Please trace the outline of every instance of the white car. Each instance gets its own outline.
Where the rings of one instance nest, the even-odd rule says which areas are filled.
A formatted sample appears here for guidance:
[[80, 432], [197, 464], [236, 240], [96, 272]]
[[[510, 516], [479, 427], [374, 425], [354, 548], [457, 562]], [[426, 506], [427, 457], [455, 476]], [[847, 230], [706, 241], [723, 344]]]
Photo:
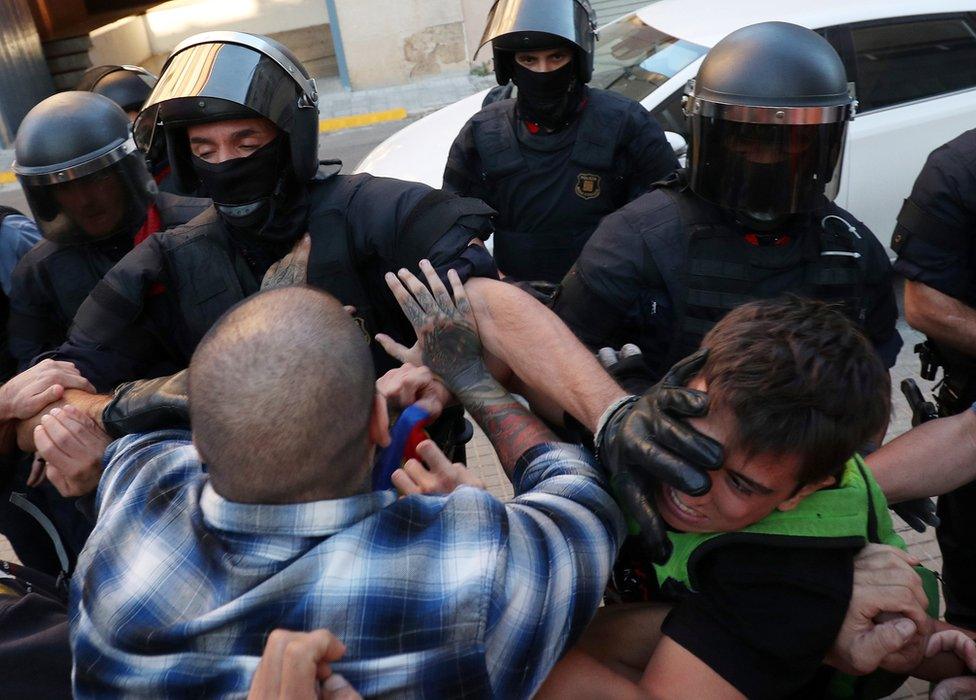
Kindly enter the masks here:
[[[842, 56], [859, 102], [858, 113], [849, 130], [837, 203], [863, 221], [887, 246], [899, 210], [930, 151], [976, 125], [976, 0], [703, 0], [659, 0], [600, 29], [592, 85], [629, 95], [654, 114], [666, 131], [688, 136], [680, 102], [687, 81], [694, 77], [707, 50], [735, 29], [759, 22], [777, 20], [809, 27], [826, 37]], [[411, 124], [378, 146], [359, 165], [356, 171], [420, 181], [440, 188], [449, 147], [465, 122], [480, 109], [485, 91], [460, 101]], [[682, 142], [669, 133], [672, 144]]]

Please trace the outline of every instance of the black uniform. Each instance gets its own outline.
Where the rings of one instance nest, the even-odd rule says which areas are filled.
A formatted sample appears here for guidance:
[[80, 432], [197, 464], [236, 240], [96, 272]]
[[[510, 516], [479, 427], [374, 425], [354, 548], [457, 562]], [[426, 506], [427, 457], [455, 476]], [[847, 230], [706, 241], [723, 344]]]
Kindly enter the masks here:
[[726, 212], [693, 194], [676, 183], [653, 190], [604, 220], [565, 279], [555, 302], [555, 310], [588, 347], [595, 348], [633, 342], [641, 348], [652, 378], [659, 378], [673, 362], [694, 351], [708, 330], [730, 310], [748, 301], [791, 293], [843, 303], [844, 312], [864, 329], [888, 367], [893, 365], [902, 343], [896, 328], [897, 308], [891, 281], [891, 267], [883, 247], [863, 224], [826, 199], [822, 211], [795, 215], [778, 236], [764, 235], [765, 245]]
[[677, 160], [658, 123], [639, 103], [615, 93], [588, 88], [578, 117], [568, 127], [551, 133], [517, 117], [515, 98], [490, 104], [469, 120], [453, 144], [444, 175], [444, 188], [461, 194], [481, 198], [498, 211], [493, 251], [501, 271], [516, 279], [558, 282], [571, 266], [602, 218], [645, 192], [653, 182], [661, 180], [677, 168]]
[[[976, 130], [970, 130], [932, 152], [917, 179], [910, 196], [900, 213], [891, 246], [898, 255], [893, 268], [907, 279], [921, 283], [976, 309]], [[943, 556], [947, 621], [976, 629], [976, 527], [976, 484], [970, 484], [938, 498], [938, 513], [941, 523], [937, 533]], [[976, 399], [976, 358], [928, 339], [927, 360], [943, 367], [944, 376], [936, 398], [942, 416], [954, 415], [969, 408]]]
[[[412, 331], [383, 279], [384, 273], [404, 267], [414, 269], [425, 256], [439, 269], [455, 268], [462, 277], [495, 273], [491, 259], [484, 247], [467, 245], [472, 239], [490, 236], [490, 208], [478, 200], [455, 197], [423, 185], [362, 174], [325, 177], [310, 182], [285, 216], [276, 216], [275, 227], [287, 227], [294, 235], [267, 240], [234, 237], [215, 209], [209, 209], [187, 225], [150, 238], [122, 259], [103, 279], [80, 308], [66, 343], [55, 354], [57, 358], [72, 361], [100, 391], [110, 390], [123, 381], [161, 376], [186, 368], [195, 347], [215, 321], [234, 304], [257, 291], [267, 268], [287, 253], [297, 239], [307, 231], [312, 240], [307, 283], [327, 291], [357, 310], [357, 318], [370, 337], [380, 330], [401, 341], [412, 343]], [[379, 373], [391, 367], [392, 362], [375, 343], [373, 355]]]
[[[65, 341], [72, 321], [81, 304], [102, 277], [133, 248], [133, 232], [127, 232], [107, 238], [72, 244], [42, 240], [22, 259], [13, 272], [9, 332], [11, 352], [18, 364], [18, 372], [27, 369], [40, 354], [52, 350]], [[210, 201], [160, 193], [153, 206], [159, 217], [160, 230], [185, 224], [207, 208]]]

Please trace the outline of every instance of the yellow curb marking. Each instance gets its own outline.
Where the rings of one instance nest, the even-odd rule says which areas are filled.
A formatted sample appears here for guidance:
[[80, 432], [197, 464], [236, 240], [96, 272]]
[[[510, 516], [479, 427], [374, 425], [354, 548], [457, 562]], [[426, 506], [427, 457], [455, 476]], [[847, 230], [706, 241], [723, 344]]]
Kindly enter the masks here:
[[323, 133], [367, 126], [379, 123], [402, 120], [407, 118], [408, 114], [405, 108], [397, 108], [389, 110], [319, 120], [319, 131]]
[[0, 172], [0, 185], [7, 184], [11, 184], [16, 182], [16, 177], [13, 172], [8, 171]]

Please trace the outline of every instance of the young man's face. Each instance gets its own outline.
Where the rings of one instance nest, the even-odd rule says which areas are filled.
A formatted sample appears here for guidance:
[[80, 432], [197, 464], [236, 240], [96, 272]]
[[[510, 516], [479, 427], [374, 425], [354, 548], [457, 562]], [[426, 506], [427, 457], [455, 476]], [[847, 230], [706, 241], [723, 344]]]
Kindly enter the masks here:
[[[703, 533], [736, 531], [757, 523], [775, 510], [791, 510], [808, 495], [833, 482], [830, 478], [816, 484], [804, 486], [798, 490], [797, 474], [799, 466], [798, 455], [747, 454], [741, 450], [727, 448], [723, 468], [711, 473], [712, 488], [703, 496], [690, 496], [664, 484], [659, 488], [655, 500], [661, 516], [672, 527], [680, 531]], [[729, 444], [735, 428], [735, 422], [730, 413], [713, 404], [707, 417], [689, 419], [689, 423], [699, 431], [725, 445]], [[697, 378], [689, 384], [690, 388], [705, 390], [705, 383]]]
[[247, 118], [190, 125], [187, 129], [191, 152], [195, 156], [209, 163], [215, 164], [229, 160], [249, 156], [272, 141], [278, 133], [278, 129], [270, 120], [263, 118]]

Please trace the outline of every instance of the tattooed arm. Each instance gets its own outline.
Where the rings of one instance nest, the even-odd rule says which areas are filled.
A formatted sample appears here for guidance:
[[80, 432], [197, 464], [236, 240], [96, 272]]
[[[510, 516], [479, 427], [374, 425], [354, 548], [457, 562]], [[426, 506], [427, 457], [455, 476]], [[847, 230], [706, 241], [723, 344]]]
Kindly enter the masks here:
[[511, 478], [518, 459], [530, 448], [541, 443], [558, 440], [544, 424], [513, 397], [492, 375], [484, 361], [482, 347], [471, 305], [457, 274], [452, 270], [448, 275], [454, 294], [453, 299], [429, 262], [425, 260], [419, 263], [430, 289], [407, 270], [400, 270], [399, 279], [391, 273], [386, 276], [387, 283], [416, 331], [425, 364], [440, 376], [489, 437], [507, 474]]

